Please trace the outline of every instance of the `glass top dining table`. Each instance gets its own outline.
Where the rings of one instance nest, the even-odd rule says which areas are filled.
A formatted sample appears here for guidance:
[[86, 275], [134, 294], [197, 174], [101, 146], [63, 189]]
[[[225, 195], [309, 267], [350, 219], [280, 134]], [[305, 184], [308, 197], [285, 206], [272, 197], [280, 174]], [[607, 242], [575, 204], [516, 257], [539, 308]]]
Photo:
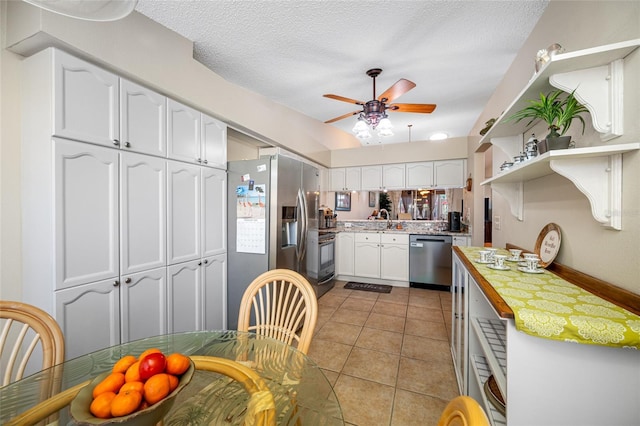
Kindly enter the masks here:
[[[0, 425], [55, 394], [92, 379], [112, 368], [115, 362], [125, 355], [138, 355], [148, 348], [159, 348], [165, 355], [177, 352], [187, 355], [203, 355], [235, 360], [251, 367], [262, 377], [274, 397], [276, 405], [276, 424], [281, 425], [344, 425], [341, 408], [331, 385], [319, 367], [304, 354], [293, 347], [276, 340], [249, 333], [230, 331], [203, 331], [178, 333], [147, 338], [107, 348], [69, 360], [58, 366], [42, 371], [0, 388]], [[190, 424], [242, 424], [248, 395], [239, 383], [212, 372], [196, 370], [191, 382], [177, 395], [176, 401], [164, 420], [164, 426]], [[68, 406], [59, 411], [58, 425], [73, 425]]]

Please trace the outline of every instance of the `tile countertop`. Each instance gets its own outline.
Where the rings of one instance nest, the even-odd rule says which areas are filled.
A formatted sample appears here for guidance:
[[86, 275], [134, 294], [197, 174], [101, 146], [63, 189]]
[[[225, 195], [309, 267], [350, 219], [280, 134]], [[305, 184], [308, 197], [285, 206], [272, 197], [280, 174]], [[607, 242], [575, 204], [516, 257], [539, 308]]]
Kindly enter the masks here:
[[[357, 232], [362, 233], [366, 232], [385, 233], [417, 234], [428, 235], [439, 235], [462, 236], [470, 237], [472, 233], [464, 232], [451, 232], [447, 230], [447, 221], [404, 221], [392, 220], [392, 228], [387, 229], [387, 221], [383, 220], [351, 220], [349, 221], [338, 221], [336, 228], [327, 228], [322, 230], [339, 233], [340, 232]], [[399, 223], [403, 228], [397, 229]], [[350, 228], [344, 225], [351, 224]]]

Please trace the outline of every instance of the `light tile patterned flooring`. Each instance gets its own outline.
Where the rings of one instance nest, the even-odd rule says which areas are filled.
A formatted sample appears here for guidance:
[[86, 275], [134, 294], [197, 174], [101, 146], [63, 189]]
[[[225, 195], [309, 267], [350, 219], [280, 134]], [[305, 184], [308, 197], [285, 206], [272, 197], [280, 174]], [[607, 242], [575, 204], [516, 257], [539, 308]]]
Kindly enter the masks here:
[[422, 426], [435, 425], [448, 402], [459, 394], [450, 352], [451, 293], [444, 291], [396, 287], [389, 294], [343, 289], [345, 282], [339, 280], [333, 289], [319, 299], [319, 316], [314, 337], [308, 355], [319, 365], [334, 387], [347, 425], [368, 426], [388, 425], [397, 426], [418, 425]]

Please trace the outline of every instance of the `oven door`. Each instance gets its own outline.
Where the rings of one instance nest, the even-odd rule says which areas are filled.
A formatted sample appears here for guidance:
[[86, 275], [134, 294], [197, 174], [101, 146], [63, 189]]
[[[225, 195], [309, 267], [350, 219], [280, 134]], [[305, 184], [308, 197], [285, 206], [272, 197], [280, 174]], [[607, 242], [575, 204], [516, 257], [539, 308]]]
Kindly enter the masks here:
[[321, 284], [329, 281], [334, 278], [335, 272], [335, 237], [333, 236], [330, 238], [319, 240], [318, 261], [318, 283]]

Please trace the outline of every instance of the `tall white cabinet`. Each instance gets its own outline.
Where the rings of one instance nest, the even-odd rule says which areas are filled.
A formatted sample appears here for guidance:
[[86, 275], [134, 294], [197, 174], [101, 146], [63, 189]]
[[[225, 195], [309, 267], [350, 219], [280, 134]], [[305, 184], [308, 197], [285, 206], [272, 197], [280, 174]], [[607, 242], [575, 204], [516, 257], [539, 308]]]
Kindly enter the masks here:
[[[56, 49], [49, 48], [24, 60], [22, 168], [23, 220], [23, 299], [51, 313], [64, 331], [67, 359], [117, 343], [170, 332], [226, 328], [226, 125], [195, 110], [189, 108], [190, 119], [176, 112], [174, 101], [146, 88]], [[169, 150], [179, 132], [193, 131], [195, 140], [188, 142], [194, 156], [182, 149]]]

